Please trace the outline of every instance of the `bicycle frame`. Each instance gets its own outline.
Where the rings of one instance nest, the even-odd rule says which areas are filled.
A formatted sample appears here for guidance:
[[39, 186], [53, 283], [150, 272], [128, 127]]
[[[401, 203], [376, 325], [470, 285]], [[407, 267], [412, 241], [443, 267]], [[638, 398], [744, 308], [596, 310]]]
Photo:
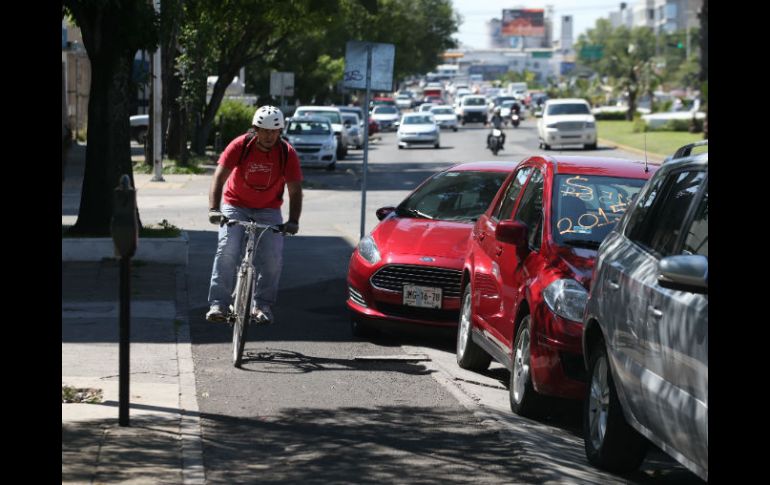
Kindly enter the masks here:
[[233, 323], [233, 362], [235, 367], [240, 367], [246, 339], [251, 305], [255, 298], [254, 292], [256, 292], [255, 269], [253, 262], [253, 256], [264, 233], [268, 230], [278, 233], [282, 233], [283, 225], [267, 225], [252, 221], [242, 221], [224, 218], [222, 223], [231, 226], [237, 224], [245, 227], [247, 240], [242, 261], [238, 269], [236, 283], [232, 297], [232, 302], [228, 322]]

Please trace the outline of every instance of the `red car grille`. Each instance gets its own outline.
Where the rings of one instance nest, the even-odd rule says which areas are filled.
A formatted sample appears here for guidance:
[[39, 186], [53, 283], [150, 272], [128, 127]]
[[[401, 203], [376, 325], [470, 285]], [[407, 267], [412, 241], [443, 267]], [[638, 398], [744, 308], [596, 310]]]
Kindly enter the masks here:
[[401, 292], [405, 284], [442, 288], [443, 297], [460, 298], [461, 271], [451, 269], [426, 266], [398, 265], [387, 265], [376, 272], [371, 278], [371, 283], [375, 288]]

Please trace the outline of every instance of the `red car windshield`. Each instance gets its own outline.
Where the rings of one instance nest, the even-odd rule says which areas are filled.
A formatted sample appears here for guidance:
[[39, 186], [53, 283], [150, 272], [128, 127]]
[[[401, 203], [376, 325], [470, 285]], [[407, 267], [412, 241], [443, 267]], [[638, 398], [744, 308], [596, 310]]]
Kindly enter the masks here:
[[576, 246], [597, 248], [602, 241], [617, 223], [646, 181], [641, 179], [616, 178], [616, 177], [565, 174], [555, 176], [551, 216], [552, 237], [555, 243]]
[[507, 176], [509, 172], [453, 171], [447, 171], [438, 173], [421, 186], [398, 206], [397, 215], [405, 217], [418, 217], [431, 219], [474, 222], [487, 208]]

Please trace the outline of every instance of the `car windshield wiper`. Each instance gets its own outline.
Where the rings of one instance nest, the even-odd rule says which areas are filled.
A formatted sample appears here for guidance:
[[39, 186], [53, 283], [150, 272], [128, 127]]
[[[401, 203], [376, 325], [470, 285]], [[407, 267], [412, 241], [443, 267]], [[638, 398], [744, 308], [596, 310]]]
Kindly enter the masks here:
[[406, 212], [406, 213], [415, 217], [430, 219], [433, 219], [433, 217], [418, 210], [413, 208], [399, 208], [399, 212], [403, 213]]
[[601, 243], [596, 241], [588, 240], [569, 239], [562, 242], [565, 244], [577, 247], [594, 249], [598, 249]]

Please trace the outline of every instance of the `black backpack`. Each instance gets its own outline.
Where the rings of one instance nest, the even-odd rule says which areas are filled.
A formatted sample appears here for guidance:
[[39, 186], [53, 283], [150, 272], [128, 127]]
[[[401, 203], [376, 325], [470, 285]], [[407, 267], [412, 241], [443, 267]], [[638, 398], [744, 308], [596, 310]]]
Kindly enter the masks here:
[[[241, 155], [237, 164], [240, 165], [251, 148], [252, 142], [256, 136], [256, 131], [253, 127], [248, 130], [242, 149]], [[288, 156], [288, 148], [287, 144], [283, 139], [279, 137], [280, 149], [281, 174], [285, 176], [285, 167]]]

